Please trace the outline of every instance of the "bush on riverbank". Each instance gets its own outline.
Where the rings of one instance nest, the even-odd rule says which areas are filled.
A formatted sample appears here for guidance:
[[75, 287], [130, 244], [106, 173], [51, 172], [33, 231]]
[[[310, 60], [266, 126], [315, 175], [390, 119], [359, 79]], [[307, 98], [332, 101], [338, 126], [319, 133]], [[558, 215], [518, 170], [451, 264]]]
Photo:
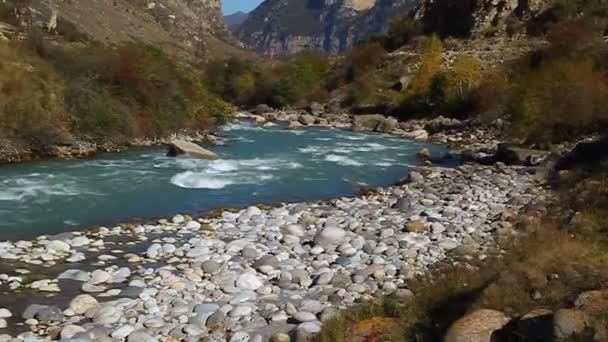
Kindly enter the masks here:
[[230, 110], [230, 106], [210, 93], [197, 71], [186, 65], [179, 63], [159, 49], [137, 43], [130, 43], [114, 47], [95, 43], [55, 44], [47, 41], [38, 33], [34, 33], [28, 41], [21, 43], [0, 43], [0, 71], [0, 88], [3, 95], [0, 99], [0, 131], [7, 136], [29, 140], [40, 137], [41, 132], [50, 135], [70, 132], [75, 135], [97, 138], [114, 137], [132, 138], [161, 136], [183, 129], [205, 129], [221, 122], [224, 114]]
[[329, 69], [329, 64], [325, 57], [313, 54], [304, 53], [294, 56], [286, 61], [271, 67], [258, 67], [237, 58], [232, 58], [226, 61], [220, 60], [209, 63], [206, 68], [206, 76], [209, 80], [210, 88], [214, 93], [226, 100], [238, 105], [251, 106], [264, 103], [277, 107], [301, 105], [312, 99], [319, 99], [319, 94], [322, 94], [322, 85]]

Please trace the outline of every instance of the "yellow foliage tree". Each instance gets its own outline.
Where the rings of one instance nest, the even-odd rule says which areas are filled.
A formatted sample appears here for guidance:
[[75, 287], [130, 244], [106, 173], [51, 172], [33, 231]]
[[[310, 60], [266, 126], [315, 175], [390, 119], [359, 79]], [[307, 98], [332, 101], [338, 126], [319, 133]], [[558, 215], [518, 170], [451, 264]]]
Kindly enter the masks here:
[[448, 99], [454, 100], [458, 99], [463, 100], [469, 95], [471, 91], [478, 87], [481, 82], [483, 77], [480, 63], [478, 59], [474, 57], [465, 55], [460, 55], [455, 60], [451, 69], [447, 71], [447, 85], [446, 94]]
[[433, 78], [440, 70], [443, 60], [443, 48], [440, 39], [435, 35], [428, 39], [420, 58], [420, 65], [415, 75], [410, 88], [408, 91], [408, 97], [415, 96], [424, 96], [429, 93], [432, 83]]

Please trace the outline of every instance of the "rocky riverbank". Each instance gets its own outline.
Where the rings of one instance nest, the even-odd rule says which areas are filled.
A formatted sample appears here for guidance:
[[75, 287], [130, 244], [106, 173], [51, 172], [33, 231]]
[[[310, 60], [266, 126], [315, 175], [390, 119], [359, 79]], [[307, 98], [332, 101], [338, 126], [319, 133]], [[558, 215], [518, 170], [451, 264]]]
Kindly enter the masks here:
[[132, 147], [159, 146], [169, 145], [173, 140], [177, 139], [185, 141], [193, 141], [212, 144], [220, 144], [223, 142], [213, 132], [191, 131], [184, 131], [166, 137], [154, 138], [145, 138], [114, 140], [110, 139], [102, 142], [91, 139], [83, 138], [69, 138], [64, 141], [47, 144], [19, 142], [0, 138], [0, 165], [27, 162], [36, 160], [55, 159], [82, 159], [91, 158], [100, 153], [115, 152], [119, 152], [124, 151]]
[[[499, 163], [495, 166], [464, 165], [454, 169], [422, 167], [411, 173], [404, 185], [370, 191], [365, 196], [310, 203], [287, 204], [274, 208], [252, 207], [235, 212], [225, 210], [214, 217], [192, 219], [181, 215], [149, 224], [127, 225], [39, 238], [33, 241], [6, 242], [0, 245], [2, 293], [0, 299], [0, 327], [20, 340], [57, 339], [87, 341], [175, 341], [179, 340], [254, 341], [310, 341], [319, 330], [323, 321], [349, 305], [388, 293], [411, 297], [406, 281], [439, 263], [451, 263], [452, 256], [485, 259], [487, 251], [494, 249], [498, 238], [516, 233], [509, 220], [526, 207], [542, 205], [546, 195], [527, 168], [505, 166]], [[10, 335], [3, 335], [0, 340], [11, 340]]]

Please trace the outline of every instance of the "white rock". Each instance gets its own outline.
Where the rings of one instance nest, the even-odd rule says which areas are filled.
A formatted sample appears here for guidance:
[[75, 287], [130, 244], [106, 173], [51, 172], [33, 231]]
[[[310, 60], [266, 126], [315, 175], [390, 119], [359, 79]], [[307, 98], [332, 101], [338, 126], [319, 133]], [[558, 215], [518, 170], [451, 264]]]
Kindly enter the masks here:
[[106, 283], [111, 280], [112, 277], [111, 274], [103, 270], [98, 269], [98, 270], [93, 271], [91, 274], [91, 278], [88, 282], [92, 284], [95, 285]]
[[336, 227], [326, 227], [315, 236], [315, 243], [319, 245], [338, 245], [344, 242], [346, 235], [346, 231], [340, 228]]
[[91, 309], [99, 306], [98, 302], [95, 298], [90, 295], [84, 294], [76, 296], [70, 303], [69, 307], [75, 314], [81, 315]]
[[251, 290], [256, 291], [259, 287], [263, 286], [263, 282], [255, 275], [251, 273], [245, 273], [241, 275], [236, 279], [236, 285], [239, 289], [244, 290]]
[[8, 318], [12, 317], [12, 315], [11, 311], [5, 308], [0, 308], [0, 319]]
[[46, 245], [46, 249], [48, 253], [65, 253], [69, 252], [71, 248], [69, 244], [65, 242], [57, 240], [55, 240], [50, 242]]

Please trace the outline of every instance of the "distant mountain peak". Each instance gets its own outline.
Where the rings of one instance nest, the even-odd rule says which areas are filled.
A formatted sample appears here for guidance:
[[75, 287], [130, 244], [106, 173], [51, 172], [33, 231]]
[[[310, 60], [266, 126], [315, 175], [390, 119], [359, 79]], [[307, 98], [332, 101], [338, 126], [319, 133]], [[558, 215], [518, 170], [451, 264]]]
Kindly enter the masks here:
[[267, 0], [249, 14], [247, 19], [237, 29], [233, 31], [238, 39], [246, 45], [259, 53], [276, 57], [284, 56], [306, 50], [315, 50], [330, 54], [336, 54], [349, 50], [359, 41], [371, 33], [378, 32], [384, 30], [395, 15], [406, 14], [416, 7], [422, 0]]
[[250, 14], [242, 11], [237, 11], [237, 12], [227, 15], [224, 16], [224, 20], [228, 28], [232, 31], [236, 30], [242, 23], [246, 21], [249, 15]]

